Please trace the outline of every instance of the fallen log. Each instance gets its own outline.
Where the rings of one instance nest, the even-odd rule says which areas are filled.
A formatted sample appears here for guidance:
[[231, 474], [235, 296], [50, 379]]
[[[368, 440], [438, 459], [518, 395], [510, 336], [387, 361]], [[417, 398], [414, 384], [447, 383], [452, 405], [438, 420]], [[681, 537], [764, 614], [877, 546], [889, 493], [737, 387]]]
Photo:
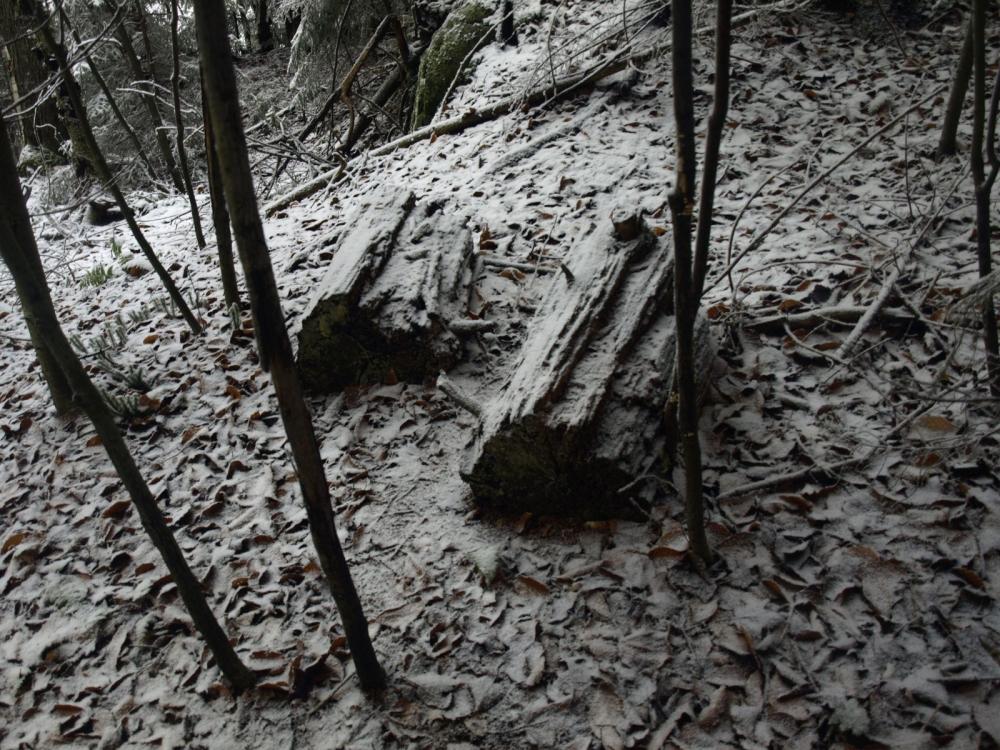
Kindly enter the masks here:
[[348, 222], [334, 257], [304, 314], [298, 341], [298, 366], [306, 387], [317, 392], [331, 392], [349, 385], [382, 382], [390, 378], [417, 383], [453, 366], [462, 355], [462, 344], [454, 331], [463, 331], [473, 256], [472, 238], [464, 216], [443, 212], [437, 203], [417, 200], [412, 191], [387, 188], [360, 202]]
[[[501, 392], [492, 402], [483, 405], [479, 433], [465, 460], [462, 473], [478, 505], [507, 514], [567, 515], [589, 519], [638, 517], [650, 498], [651, 483], [636, 480], [663, 472], [676, 441], [676, 426], [663, 419], [674, 376], [675, 332], [672, 305], [672, 258], [668, 247], [635, 219], [596, 229], [564, 261], [570, 273], [556, 275], [531, 325], [517, 365]], [[696, 330], [697, 359], [701, 375], [708, 371], [713, 357], [706, 321], [702, 316]]]

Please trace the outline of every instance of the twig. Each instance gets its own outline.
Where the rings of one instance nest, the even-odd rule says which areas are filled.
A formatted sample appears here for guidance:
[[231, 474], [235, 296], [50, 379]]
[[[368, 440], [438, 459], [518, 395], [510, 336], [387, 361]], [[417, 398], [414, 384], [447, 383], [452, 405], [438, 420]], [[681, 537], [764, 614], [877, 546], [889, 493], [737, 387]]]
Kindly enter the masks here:
[[458, 406], [472, 414], [478, 418], [482, 418], [482, 407], [475, 401], [463, 390], [442, 372], [439, 375], [437, 381], [437, 387]]
[[875, 299], [869, 306], [866, 312], [857, 322], [855, 326], [843, 343], [840, 349], [843, 359], [848, 358], [857, 343], [888, 300], [913, 252], [920, 244], [930, 229], [936, 222], [940, 213], [947, 204], [951, 196], [957, 188], [959, 183], [965, 176], [964, 169], [953, 184], [932, 216], [927, 219], [918, 235], [910, 244], [902, 259], [884, 281]]
[[801, 200], [816, 187], [827, 179], [841, 166], [852, 158], [869, 144], [890, 130], [912, 112], [936, 97], [945, 87], [941, 86], [933, 90], [930, 94], [908, 108], [901, 114], [860, 143], [853, 149], [808, 183], [789, 204], [785, 206], [759, 234], [732, 260], [718, 277], [706, 287], [705, 292], [710, 291], [721, 279], [730, 275], [732, 271], [745, 256], [759, 248], [767, 237]]

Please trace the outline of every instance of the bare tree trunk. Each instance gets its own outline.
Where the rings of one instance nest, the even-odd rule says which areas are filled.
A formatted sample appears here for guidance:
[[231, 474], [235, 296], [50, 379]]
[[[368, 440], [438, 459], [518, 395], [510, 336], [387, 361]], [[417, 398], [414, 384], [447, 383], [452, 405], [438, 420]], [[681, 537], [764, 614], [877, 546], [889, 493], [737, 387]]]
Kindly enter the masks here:
[[[141, 141], [134, 129], [122, 112], [106, 80], [90, 54], [86, 54], [84, 58], [95, 80], [105, 97], [116, 119], [126, 133], [133, 144], [150, 177], [154, 182], [158, 182], [158, 177]], [[80, 45], [81, 39], [72, 25], [69, 16], [60, 8], [60, 13], [63, 25], [69, 30], [75, 42]]]
[[0, 201], [6, 207], [0, 226], [0, 254], [14, 279], [23, 304], [25, 317], [41, 335], [47, 348], [72, 389], [75, 401], [90, 419], [131, 498], [144, 528], [163, 559], [197, 629], [205, 640], [220, 668], [236, 689], [243, 690], [253, 686], [255, 678], [240, 660], [207, 603], [199, 582], [189, 567], [153, 496], [134, 461], [113, 416], [100, 393], [90, 380], [61, 329], [40, 268], [33, 260], [39, 253], [29, 224], [27, 235], [23, 229], [29, 220], [16, 175], [13, 155], [5, 128], [0, 126]]
[[160, 279], [171, 298], [194, 333], [200, 333], [201, 327], [181, 293], [160, 261], [140, 228], [130, 207], [116, 181], [97, 142], [89, 123], [86, 109], [69, 65], [65, 49], [55, 38], [48, 23], [47, 15], [35, 0], [20, 0], [25, 14], [34, 19], [39, 38], [57, 62], [65, 84], [65, 90], [76, 119], [81, 135], [85, 140], [95, 172], [118, 205], [138, 245]]
[[[15, 3], [9, 0], [0, 3], [0, 38], [3, 42], [2, 54], [10, 85], [12, 97], [15, 101], [27, 95], [47, 79], [48, 75], [28, 27], [19, 22], [20, 17]], [[51, 97], [39, 102], [36, 94], [20, 105], [18, 121], [21, 140], [26, 145], [44, 148], [58, 155], [61, 142], [70, 137], [60, 119], [55, 99]]]
[[370, 640], [367, 622], [336, 532], [329, 490], [311, 419], [296, 370], [254, 192], [225, 21], [224, 0], [200, 0], [195, 5], [196, 26], [208, 106], [220, 162], [227, 203], [231, 212], [233, 229], [248, 286], [262, 368], [271, 373], [284, 426], [296, 464], [314, 545], [340, 614], [361, 685], [366, 689], [380, 689], [386, 680]]
[[518, 46], [519, 41], [516, 29], [513, 0], [503, 0], [501, 12], [503, 13], [498, 34], [499, 42], [503, 45]]
[[677, 355], [678, 423], [685, 474], [684, 492], [687, 528], [691, 552], [703, 563], [710, 563], [712, 556], [705, 531], [701, 455], [698, 430], [697, 392], [695, 378], [694, 328], [698, 306], [698, 298], [693, 289], [692, 246], [692, 215], [696, 198], [696, 160], [692, 57], [692, 23], [691, 0], [676, 0], [673, 4], [672, 51], [674, 101], [677, 147], [677, 170], [676, 183], [669, 197], [674, 233], [675, 261], [675, 303]]
[[961, 116], [962, 108], [966, 95], [972, 71], [973, 61], [973, 19], [970, 17], [966, 30], [962, 47], [953, 78], [945, 113], [937, 151], [939, 156], [947, 156], [955, 154], [957, 149], [957, 131]]
[[171, 31], [172, 65], [171, 85], [176, 128], [176, 141], [181, 175], [189, 202], [197, 243], [200, 249], [204, 249], [206, 244], [192, 183], [186, 148], [184, 142], [184, 128], [181, 104], [180, 89], [179, 34], [178, 35], [179, 18], [178, 0], [171, 0]]
[[[973, 40], [973, 97], [974, 107], [971, 164], [975, 188], [976, 208], [977, 255], [980, 277], [986, 277], [992, 270], [991, 246], [990, 195], [996, 176], [997, 166], [994, 162], [991, 175], [987, 179], [984, 163], [984, 134], [986, 123], [986, 61], [985, 44], [986, 0], [974, 0], [971, 24]], [[1000, 343], [992, 294], [984, 300], [982, 313], [983, 331], [990, 390], [993, 395], [1000, 396]], [[991, 161], [995, 162], [994, 138], [995, 116], [991, 111], [990, 124], [991, 132], [988, 136]]]
[[241, 308], [238, 286], [233, 253], [229, 214], [227, 208], [218, 157], [205, 93], [204, 76], [201, 76], [202, 106], [208, 180], [212, 210], [212, 215], [225, 301], [228, 309]]
[[269, 7], [268, 0], [254, 0], [254, 9], [257, 27], [258, 52], [270, 52], [274, 47], [273, 30], [272, 21], [269, 11]]
[[141, 97], [143, 104], [146, 108], [153, 126], [155, 137], [161, 157], [173, 184], [179, 192], [184, 192], [184, 184], [177, 167], [159, 108], [155, 83], [151, 72], [146, 74], [135, 50], [127, 25], [123, 23], [117, 29], [116, 36], [120, 44], [123, 55], [130, 68], [138, 86], [144, 84], [145, 92]]
[[731, 30], [733, 0], [717, 0], [715, 83], [712, 111], [710, 115], [706, 134], [705, 159], [705, 172], [700, 199], [693, 265], [693, 284], [692, 291], [696, 304], [700, 302], [707, 270], [716, 185], [722, 136], [729, 105]]
[[[8, 142], [6, 126], [0, 123], [0, 158], [0, 203], [6, 207], [0, 215], [5, 221], [14, 241], [22, 250], [22, 255], [34, 274], [44, 283], [44, 273], [22, 194], [12, 150]], [[45, 345], [45, 338], [32, 316], [25, 315], [28, 330], [57, 415], [64, 415], [73, 411], [73, 397], [72, 390], [57, 362]], [[22, 295], [22, 286], [15, 285], [23, 311], [27, 311], [29, 302]], [[47, 286], [43, 291], [47, 295]]]

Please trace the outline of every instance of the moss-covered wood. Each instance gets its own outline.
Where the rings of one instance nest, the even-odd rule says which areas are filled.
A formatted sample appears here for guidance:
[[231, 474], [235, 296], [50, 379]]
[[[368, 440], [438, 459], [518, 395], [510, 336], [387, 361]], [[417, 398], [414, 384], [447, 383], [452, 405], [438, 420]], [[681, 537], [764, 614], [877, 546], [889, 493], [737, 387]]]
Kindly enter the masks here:
[[382, 382], [390, 378], [417, 383], [454, 365], [462, 355], [462, 345], [450, 329], [451, 322], [464, 317], [472, 249], [471, 238], [462, 216], [443, 211], [433, 202], [418, 201], [409, 190], [385, 189], [358, 205], [340, 236], [334, 258], [305, 313], [298, 337], [298, 366], [306, 386], [316, 392], [333, 392], [348, 385]]
[[443, 25], [436, 31], [427, 50], [422, 57], [419, 69], [413, 110], [412, 127], [417, 129], [430, 123], [467, 57], [473, 51], [490, 40], [491, 18], [493, 10], [482, 3], [473, 1], [466, 3], [449, 14]]
[[[619, 222], [596, 229], [565, 261], [570, 273], [557, 275], [531, 326], [518, 363], [501, 392], [484, 410], [480, 433], [467, 458], [462, 472], [478, 505], [507, 514], [560, 515], [588, 519], [637, 517], [650, 500], [657, 483], [640, 480], [652, 474], [662, 474], [671, 464], [677, 428], [664, 417], [672, 384], [676, 342], [672, 304], [672, 260], [666, 243], [660, 241], [634, 220]], [[701, 324], [697, 336], [700, 368], [707, 372], [713, 355], [706, 324]]]

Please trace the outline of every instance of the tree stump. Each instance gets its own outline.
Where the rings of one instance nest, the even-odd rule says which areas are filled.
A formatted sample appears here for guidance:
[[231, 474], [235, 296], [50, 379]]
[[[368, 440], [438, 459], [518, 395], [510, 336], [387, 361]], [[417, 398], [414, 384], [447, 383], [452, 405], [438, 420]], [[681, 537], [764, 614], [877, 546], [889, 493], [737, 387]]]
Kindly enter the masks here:
[[307, 307], [298, 339], [298, 366], [306, 387], [317, 392], [333, 392], [349, 385], [383, 382], [389, 379], [418, 383], [457, 363], [463, 352], [462, 343], [453, 331], [463, 329], [473, 257], [472, 233], [465, 227], [466, 217], [441, 211], [441, 206], [429, 201], [418, 201], [412, 192], [390, 188], [375, 194], [355, 208], [324, 278]]
[[[462, 473], [479, 506], [507, 514], [565, 515], [587, 519], [641, 517], [655, 483], [639, 481], [670, 466], [677, 426], [665, 416], [674, 377], [675, 331], [672, 304], [672, 257], [666, 242], [660, 242], [636, 216], [615, 214], [611, 227], [598, 227], [565, 260], [565, 272], [554, 279], [531, 324], [517, 365], [498, 397], [484, 406], [478, 435], [465, 460]], [[696, 330], [699, 373], [707, 373], [714, 358], [706, 320], [702, 318]]]

